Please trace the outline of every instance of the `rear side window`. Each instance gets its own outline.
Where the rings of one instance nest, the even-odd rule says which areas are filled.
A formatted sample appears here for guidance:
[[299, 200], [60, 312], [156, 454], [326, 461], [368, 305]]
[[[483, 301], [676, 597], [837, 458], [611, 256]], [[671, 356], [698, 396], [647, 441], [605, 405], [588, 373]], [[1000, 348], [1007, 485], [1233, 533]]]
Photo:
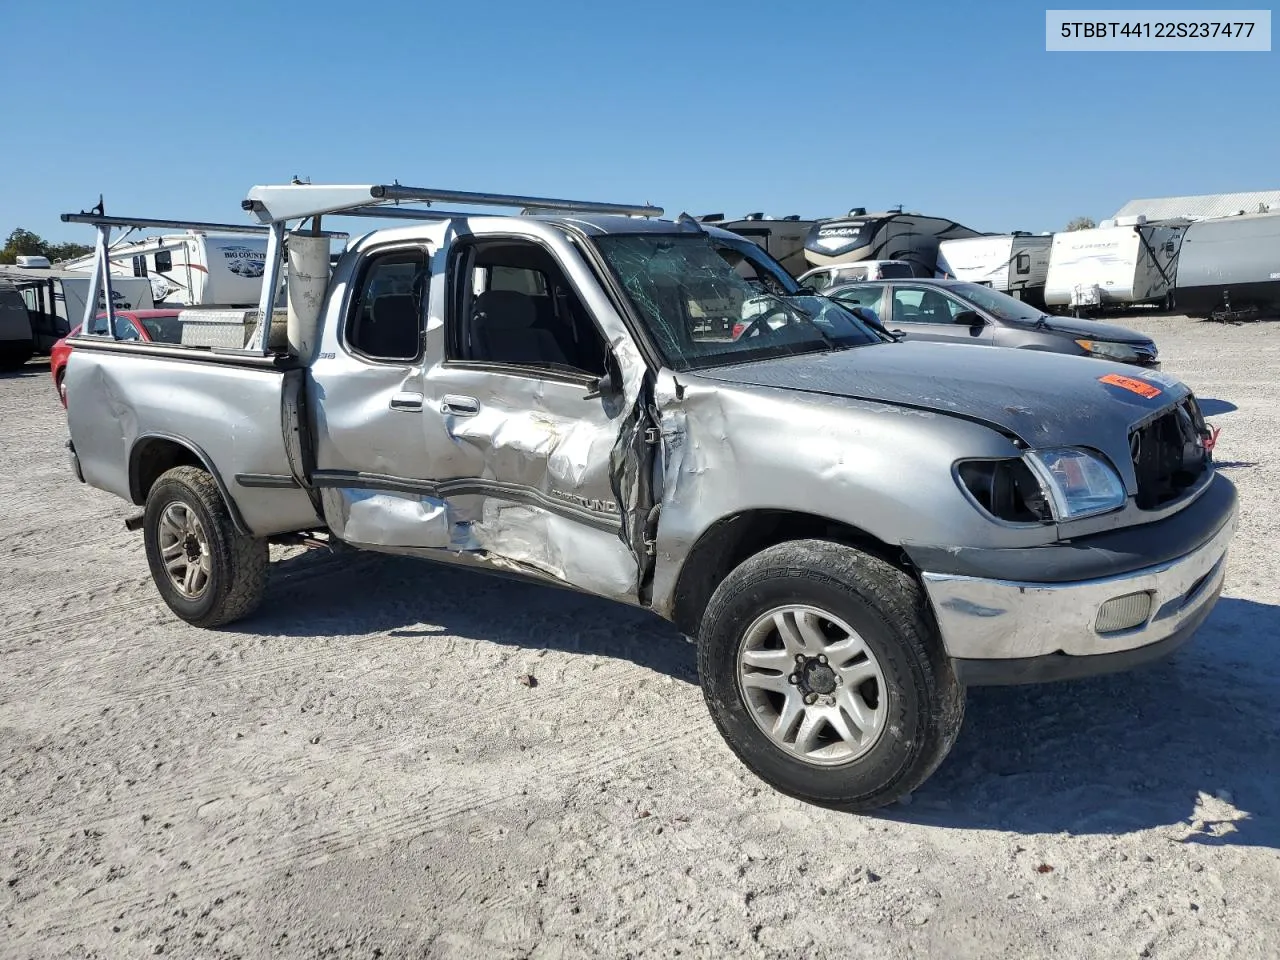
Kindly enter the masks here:
[[865, 307], [874, 310], [878, 316], [883, 314], [882, 305], [884, 294], [884, 288], [879, 285], [869, 285], [839, 292], [835, 299], [844, 305]]
[[357, 295], [351, 304], [345, 339], [352, 350], [370, 359], [388, 362], [405, 362], [417, 359], [421, 351], [421, 335], [427, 295], [428, 269], [426, 253], [419, 249], [395, 251], [371, 256], [361, 270]]
[[893, 279], [908, 278], [913, 275], [911, 264], [905, 263], [886, 263], [881, 265], [880, 270], [880, 276], [885, 279]]

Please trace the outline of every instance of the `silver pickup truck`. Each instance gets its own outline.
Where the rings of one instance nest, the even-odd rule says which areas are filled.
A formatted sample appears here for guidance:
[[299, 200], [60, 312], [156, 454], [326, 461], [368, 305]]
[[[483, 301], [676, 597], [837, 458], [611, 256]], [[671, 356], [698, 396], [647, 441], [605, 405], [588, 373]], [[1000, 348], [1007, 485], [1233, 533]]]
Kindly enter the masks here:
[[[1212, 469], [1210, 433], [1191, 390], [1168, 375], [1053, 353], [891, 341], [867, 318], [800, 289], [763, 250], [732, 234], [650, 208], [378, 186], [254, 187], [243, 206], [271, 231], [261, 316], [272, 316], [277, 277], [288, 255], [288, 328], [282, 340], [263, 329], [229, 350], [76, 337], [66, 377], [72, 465], [81, 480], [139, 505], [151, 573], [164, 600], [181, 619], [209, 628], [251, 614], [267, 593], [268, 543], [291, 535], [533, 578], [651, 609], [695, 641], [704, 696], [718, 729], [743, 762], [776, 789], [821, 805], [865, 811], [913, 792], [943, 760], [961, 728], [966, 685], [1036, 682], [1122, 669], [1165, 654], [1188, 639], [1217, 601], [1237, 512], [1234, 486]], [[350, 214], [413, 220], [351, 241], [330, 275], [320, 217]], [[503, 217], [437, 212], [427, 202], [526, 207]], [[113, 220], [88, 216], [104, 250]]]

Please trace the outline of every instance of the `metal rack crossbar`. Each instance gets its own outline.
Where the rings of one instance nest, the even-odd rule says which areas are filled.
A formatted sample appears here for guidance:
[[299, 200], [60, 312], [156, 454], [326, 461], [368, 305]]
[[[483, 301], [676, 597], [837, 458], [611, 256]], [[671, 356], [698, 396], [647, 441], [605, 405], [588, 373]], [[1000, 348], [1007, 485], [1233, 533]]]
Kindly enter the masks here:
[[[121, 217], [104, 215], [101, 202], [95, 210], [61, 214], [60, 221], [67, 223], [81, 223], [94, 226], [96, 233], [94, 269], [90, 275], [90, 281], [81, 328], [86, 333], [92, 329], [92, 321], [98, 309], [99, 297], [103, 298], [109, 336], [118, 339], [115, 319], [114, 300], [111, 281], [111, 262], [113, 258], [110, 240], [112, 229], [123, 228], [127, 232], [137, 229], [172, 229], [245, 235], [265, 235], [268, 239], [268, 257], [278, 260], [279, 247], [272, 242], [278, 239], [271, 227], [243, 224], [229, 224], [190, 220]], [[346, 239], [348, 233], [325, 231], [312, 234], [335, 239]], [[274, 288], [262, 298], [270, 308], [274, 301]], [[278, 284], [279, 273], [278, 268], [272, 272], [270, 283]], [[259, 316], [269, 317], [269, 311]], [[260, 328], [269, 325], [259, 322]], [[264, 276], [264, 290], [268, 278]]]
[[[415, 187], [397, 184], [339, 185], [294, 183], [286, 185], [254, 186], [241, 206], [265, 225], [330, 215], [378, 216], [378, 208], [411, 212], [394, 214], [394, 218], [434, 220], [456, 215], [428, 209], [435, 202], [457, 203], [485, 207], [515, 208], [526, 212], [586, 213], [650, 217], [662, 217], [662, 208], [647, 204], [611, 203]], [[422, 203], [423, 207], [403, 206]]]

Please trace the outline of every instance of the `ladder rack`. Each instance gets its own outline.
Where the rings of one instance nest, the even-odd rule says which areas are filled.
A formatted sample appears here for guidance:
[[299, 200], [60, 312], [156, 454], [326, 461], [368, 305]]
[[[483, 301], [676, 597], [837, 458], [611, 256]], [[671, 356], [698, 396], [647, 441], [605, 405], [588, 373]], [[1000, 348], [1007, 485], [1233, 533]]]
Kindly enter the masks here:
[[365, 185], [290, 184], [273, 186], [254, 186], [241, 206], [263, 224], [283, 223], [326, 215], [387, 216], [390, 210], [402, 211], [389, 216], [400, 219], [432, 220], [449, 218], [460, 214], [429, 209], [434, 201], [489, 207], [515, 208], [528, 213], [545, 212], [587, 214], [611, 214], [644, 217], [662, 217], [662, 208], [646, 204], [609, 203], [414, 187], [397, 184]]

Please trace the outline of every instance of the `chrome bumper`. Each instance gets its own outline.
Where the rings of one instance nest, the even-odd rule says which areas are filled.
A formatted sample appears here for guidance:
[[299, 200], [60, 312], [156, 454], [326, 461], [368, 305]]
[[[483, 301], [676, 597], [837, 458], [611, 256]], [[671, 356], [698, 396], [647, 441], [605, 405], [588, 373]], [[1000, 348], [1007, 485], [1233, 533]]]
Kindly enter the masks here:
[[[1022, 659], [1062, 655], [1071, 659], [1119, 654], [1172, 639], [1186, 626], [1192, 629], [1206, 616], [1219, 595], [1225, 571], [1227, 549], [1238, 522], [1235, 510], [1212, 538], [1191, 552], [1165, 563], [1113, 577], [1065, 583], [1017, 582], [923, 572], [922, 579], [936, 616], [947, 653], [955, 660], [983, 660]], [[1145, 621], [1127, 629], [1101, 634], [1096, 628], [1099, 611], [1110, 600], [1141, 592], [1149, 593], [1152, 601]]]

